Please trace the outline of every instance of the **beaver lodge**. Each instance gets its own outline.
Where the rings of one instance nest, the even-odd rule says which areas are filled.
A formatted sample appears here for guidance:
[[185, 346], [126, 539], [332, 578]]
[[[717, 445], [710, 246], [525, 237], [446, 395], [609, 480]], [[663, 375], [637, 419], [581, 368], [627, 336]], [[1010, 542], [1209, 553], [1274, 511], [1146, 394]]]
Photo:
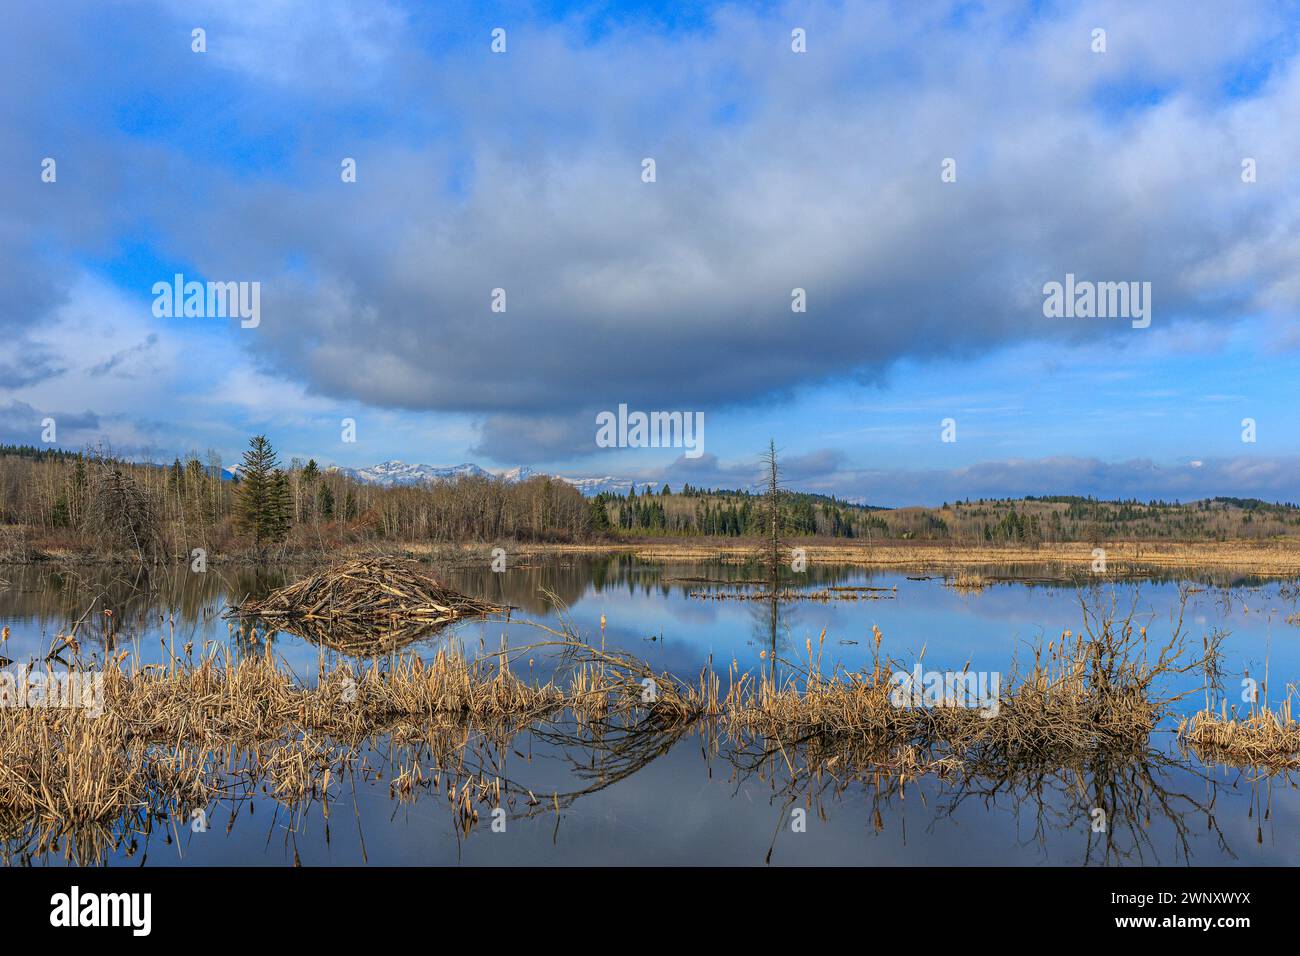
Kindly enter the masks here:
[[248, 600], [228, 611], [228, 616], [259, 620], [317, 643], [345, 652], [363, 652], [400, 647], [466, 617], [503, 613], [510, 609], [473, 598], [445, 586], [416, 562], [379, 557], [356, 560], [336, 565], [269, 593], [262, 601]]

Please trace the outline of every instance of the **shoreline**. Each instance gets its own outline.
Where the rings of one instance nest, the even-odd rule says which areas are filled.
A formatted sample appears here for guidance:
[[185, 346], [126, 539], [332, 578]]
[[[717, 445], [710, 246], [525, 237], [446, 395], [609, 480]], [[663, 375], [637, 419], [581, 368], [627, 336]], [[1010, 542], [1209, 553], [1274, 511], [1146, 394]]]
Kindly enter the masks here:
[[[1123, 574], [1146, 570], [1215, 569], [1279, 575], [1300, 574], [1300, 543], [1230, 541], [1213, 543], [1151, 542], [1113, 542], [1096, 546], [1086, 543], [1063, 543], [1028, 546], [974, 546], [893, 542], [868, 545], [802, 544], [810, 564], [837, 564], [905, 570], [952, 570], [1023, 565], [1054, 565], [1084, 573], [1092, 573], [1095, 546], [1105, 551], [1105, 575]], [[640, 558], [740, 558], [753, 551], [753, 546], [674, 549], [642, 544], [633, 549]]]
[[[1085, 574], [1093, 572], [1095, 546], [1105, 551], [1105, 576], [1117, 576], [1155, 570], [1220, 570], [1263, 575], [1300, 577], [1300, 541], [1150, 542], [1110, 542], [1098, 546], [1079, 542], [1041, 544], [1037, 546], [981, 546], [902, 541], [880, 542], [809, 540], [788, 540], [787, 549], [802, 548], [810, 565], [844, 565], [882, 569], [938, 571], [1044, 565]], [[504, 548], [510, 560], [551, 556], [626, 554], [645, 561], [666, 561], [746, 563], [763, 544], [757, 541], [642, 540], [563, 543], [474, 542], [391, 542], [269, 555], [261, 562], [269, 565], [344, 561], [363, 555], [385, 554], [452, 564], [490, 561], [493, 548]], [[137, 564], [122, 556], [50, 551], [31, 561], [0, 562], [0, 567], [63, 566], [70, 564]], [[210, 565], [254, 565], [259, 559], [245, 553], [213, 554], [207, 558]], [[187, 559], [179, 557], [158, 565], [184, 564]]]

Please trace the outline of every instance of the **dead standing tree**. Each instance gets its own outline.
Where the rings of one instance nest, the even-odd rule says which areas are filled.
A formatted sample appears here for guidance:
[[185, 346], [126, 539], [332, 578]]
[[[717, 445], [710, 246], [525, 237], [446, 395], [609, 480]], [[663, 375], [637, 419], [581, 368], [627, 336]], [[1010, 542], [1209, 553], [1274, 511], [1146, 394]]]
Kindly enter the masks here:
[[763, 503], [764, 523], [764, 541], [761, 554], [768, 580], [768, 619], [771, 659], [771, 679], [774, 685], [777, 677], [776, 659], [779, 627], [779, 614], [780, 570], [785, 558], [786, 546], [782, 533], [783, 525], [779, 466], [774, 441], [769, 439], [769, 448], [762, 458], [765, 486]]
[[784, 522], [781, 507], [781, 492], [778, 461], [774, 441], [769, 440], [769, 448], [762, 458], [765, 488], [763, 500], [764, 518], [764, 546], [762, 550], [763, 559], [773, 594], [777, 591], [780, 568], [785, 563], [786, 543], [782, 534]]

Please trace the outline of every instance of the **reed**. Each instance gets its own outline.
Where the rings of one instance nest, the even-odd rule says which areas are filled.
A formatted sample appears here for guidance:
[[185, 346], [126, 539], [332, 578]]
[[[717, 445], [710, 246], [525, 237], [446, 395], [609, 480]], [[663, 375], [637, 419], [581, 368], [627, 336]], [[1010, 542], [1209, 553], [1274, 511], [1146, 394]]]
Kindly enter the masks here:
[[1179, 739], [1192, 749], [1202, 760], [1237, 767], [1247, 767], [1271, 772], [1300, 768], [1300, 724], [1293, 716], [1292, 700], [1289, 698], [1276, 708], [1265, 706], [1251, 709], [1251, 713], [1239, 717], [1229, 710], [1225, 700], [1219, 711], [1204, 709], [1181, 721], [1178, 730]]
[[956, 574], [944, 582], [944, 586], [954, 590], [966, 592], [972, 591], [979, 592], [990, 586], [991, 582], [981, 574], [967, 571], [963, 571]]
[[797, 588], [787, 587], [776, 590], [748, 591], [743, 588], [689, 591], [686, 596], [694, 599], [709, 600], [740, 600], [772, 602], [812, 602], [884, 600], [897, 598], [895, 592], [880, 594], [870, 592], [890, 590], [881, 588], [864, 588], [830, 587], [817, 590], [804, 590]]
[[[428, 660], [399, 655], [384, 664], [320, 666], [314, 681], [304, 682], [266, 652], [239, 657], [214, 643], [163, 665], [138, 666], [120, 652], [105, 667], [103, 712], [0, 707], [0, 828], [24, 824], [54, 835], [97, 832], [133, 815], [177, 817], [262, 781], [271, 797], [289, 806], [329, 796], [375, 744], [426, 748], [429, 766], [414, 757], [395, 770], [390, 786], [397, 800], [442, 784], [463, 825], [472, 827], [478, 803], [521, 790], [487, 772], [467, 769], [461, 755], [475, 735], [504, 742], [523, 730], [600, 754], [598, 778], [567, 801], [636, 771], [692, 730], [756, 760], [805, 761], [803, 773], [1003, 774], [1022, 767], [1046, 768], [1144, 752], [1150, 735], [1179, 696], [1159, 696], [1157, 682], [1206, 666], [1184, 654], [1180, 617], [1170, 638], [1157, 643], [1113, 606], [1084, 610], [1084, 627], [1037, 648], [1023, 667], [1014, 661], [990, 712], [959, 706], [900, 706], [893, 696], [893, 674], [909, 669], [884, 653], [884, 634], [874, 628], [871, 665], [860, 670], [823, 672], [824, 631], [800, 661], [775, 661], [764, 651], [756, 668], [706, 666], [691, 680], [655, 670], [631, 654], [589, 645], [565, 622], [542, 642], [470, 658], [444, 650]], [[1295, 750], [1297, 730], [1288, 708], [1275, 722], [1228, 728], [1202, 720], [1185, 730], [1186, 739], [1201, 744], [1263, 738], [1270, 744], [1260, 757]], [[545, 682], [531, 677], [534, 657], [545, 654], [557, 667]], [[529, 791], [527, 805], [534, 810], [545, 804]], [[529, 678], [516, 674], [527, 659]]]

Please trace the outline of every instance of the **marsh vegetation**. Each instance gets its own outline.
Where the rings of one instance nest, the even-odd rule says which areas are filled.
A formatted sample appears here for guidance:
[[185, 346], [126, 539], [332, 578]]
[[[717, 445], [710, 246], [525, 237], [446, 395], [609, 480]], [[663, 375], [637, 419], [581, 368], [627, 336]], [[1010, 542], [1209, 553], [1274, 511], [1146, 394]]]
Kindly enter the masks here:
[[[869, 833], [898, 832], [907, 792], [921, 792], [934, 827], [977, 811], [1010, 821], [1032, 809], [1035, 838], [1045, 848], [1078, 837], [1074, 858], [1110, 863], [1237, 851], [1217, 823], [1221, 765], [1248, 775], [1251, 800], [1294, 765], [1294, 726], [1287, 706], [1266, 726], [1262, 708], [1226, 733], [1221, 701], [1216, 723], [1188, 706], [1221, 678], [1224, 635], [1188, 629], [1184, 611], [1204, 612], [1205, 591], [1183, 587], [1158, 625], [1138, 609], [1137, 592], [1061, 591], [1075, 625], [995, 657], [1004, 675], [992, 716], [965, 706], [898, 706], [894, 676], [919, 664], [950, 667], [956, 675], [991, 666], [994, 655], [957, 659], [943, 645], [911, 647], [890, 626], [871, 628], [862, 644], [844, 642], [856, 605], [749, 602], [726, 616], [729, 628], [747, 621], [748, 640], [715, 647], [692, 667], [661, 643], [592, 619], [592, 598], [614, 614], [619, 591], [662, 595], [669, 569], [615, 562], [571, 571], [555, 564], [519, 570], [514, 589], [488, 593], [503, 577], [450, 572], [457, 588], [517, 607], [518, 620], [472, 625], [482, 636], [476, 649], [446, 636], [405, 646], [337, 647], [264, 621], [222, 622], [203, 600], [192, 607], [202, 626], [187, 631], [170, 615], [125, 615], [125, 629], [83, 623], [75, 649], [65, 643], [68, 615], [37, 643], [12, 638], [9, 650], [60, 648], [66, 666], [101, 665], [105, 674], [105, 714], [96, 719], [75, 710], [0, 709], [0, 814], [8, 859], [17, 862], [61, 858], [90, 862], [157, 857], [157, 844], [201, 858], [213, 838], [193, 829], [196, 820], [226, 820], [226, 833], [253, 832], [244, 816], [269, 810], [292, 861], [339, 841], [338, 819], [380, 841], [401, 808], [434, 807], [461, 853], [480, 846], [498, 818], [537, 837], [512, 851], [538, 863], [558, 853], [560, 828], [582, 843], [586, 807], [661, 787], [659, 767], [672, 768], [671, 794], [690, 792], [701, 772], [733, 793], [767, 806], [764, 843], [748, 861], [799, 852], [784, 833], [793, 807], [815, 812], [825, 825], [866, 817]], [[314, 577], [299, 570], [260, 585], [263, 595]], [[826, 628], [802, 634], [799, 614], [833, 613]], [[920, 594], [941, 595], [932, 583], [896, 587], [907, 607]], [[732, 833], [725, 854], [742, 858], [751, 838]], [[1102, 806], [1112, 822], [1107, 831], [1091, 830], [1092, 811]], [[825, 588], [876, 588], [839, 577], [823, 581]], [[717, 566], [678, 578], [726, 578]], [[1177, 735], [1188, 755], [1180, 757], [1160, 740]], [[994, 599], [998, 585], [952, 605]], [[1249, 589], [1233, 598], [1236, 613], [1255, 598]], [[1266, 738], [1267, 752], [1241, 744]], [[62, 606], [82, 606], [77, 589]], [[152, 652], [139, 627], [158, 639]], [[240, 841], [244, 855], [266, 853]]]

